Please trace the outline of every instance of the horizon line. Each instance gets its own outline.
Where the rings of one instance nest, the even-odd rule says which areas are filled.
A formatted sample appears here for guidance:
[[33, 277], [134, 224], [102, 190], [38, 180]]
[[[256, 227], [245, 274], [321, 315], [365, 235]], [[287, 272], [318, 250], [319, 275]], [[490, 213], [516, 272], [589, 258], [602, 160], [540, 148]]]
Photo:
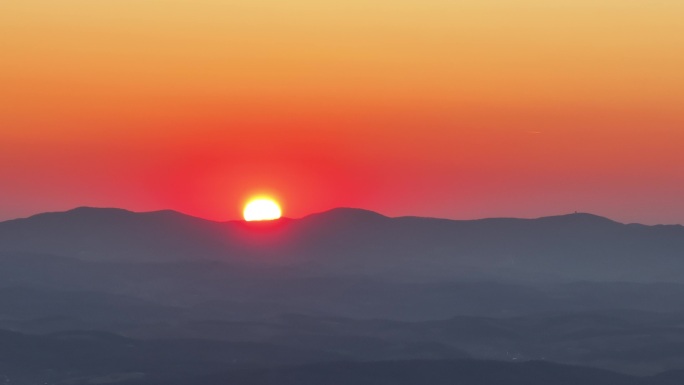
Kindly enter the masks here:
[[[587, 215], [611, 221], [619, 224], [626, 225], [659, 226], [684, 226], [680, 223], [664, 224], [646, 224], [638, 222], [620, 222], [609, 217], [588, 212], [576, 211], [568, 213], [546, 215], [535, 217], [518, 217], [498, 216], [464, 219], [415, 215], [411, 215], [389, 216], [373, 210], [357, 207], [338, 206], [325, 210], [310, 213], [300, 217], [290, 217], [284, 216], [276, 220], [299, 220], [340, 210], [359, 211], [370, 213], [389, 219], [397, 219], [408, 218], [463, 222], [471, 221], [494, 220], [538, 220], [548, 218], [553, 218], [566, 217], [576, 215]], [[86, 209], [95, 210], [104, 210], [121, 211], [133, 214], [142, 214], [171, 213], [205, 221], [219, 223], [246, 222], [242, 219], [214, 220], [172, 209], [163, 209], [143, 211], [137, 211], [120, 207], [111, 207], [93, 206], [83, 205], [64, 210], [47, 211], [35, 213], [27, 216], [6, 219], [0, 221], [1, 223], [19, 220], [24, 220], [44, 215], [55, 214], [62, 214]]]

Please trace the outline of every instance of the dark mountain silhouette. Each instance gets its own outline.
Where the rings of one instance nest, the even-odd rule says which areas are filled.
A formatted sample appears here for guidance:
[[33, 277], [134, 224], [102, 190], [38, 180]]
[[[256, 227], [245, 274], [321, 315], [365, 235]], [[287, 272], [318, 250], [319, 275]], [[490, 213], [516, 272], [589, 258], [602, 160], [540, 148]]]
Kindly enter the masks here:
[[20, 251], [67, 256], [88, 260], [131, 261], [143, 262], [148, 261], [167, 261], [218, 258], [230, 250], [230, 241], [222, 224], [188, 216], [172, 211], [162, 211], [146, 213], [136, 213], [119, 209], [101, 209], [82, 207], [67, 212], [40, 214], [29, 218], [13, 220], [0, 223], [0, 242], [3, 251]]
[[[627, 225], [587, 213], [532, 219], [489, 219], [466, 221], [411, 217], [391, 218], [365, 210], [342, 208], [301, 218], [254, 223], [209, 221], [170, 211], [138, 213], [115, 209], [81, 208], [62, 213], [50, 213], [0, 223], [0, 382], [16, 384], [55, 383], [205, 384], [220, 383], [261, 384], [378, 384], [430, 383], [507, 384], [681, 384], [682, 372], [669, 372], [653, 377], [632, 377], [684, 369], [684, 257], [684, 227]], [[580, 366], [571, 367], [535, 362], [511, 365], [515, 362], [542, 360]], [[469, 358], [501, 361], [442, 361]], [[588, 368], [612, 369], [620, 374]], [[335, 364], [309, 365], [332, 360]]]
[[279, 384], [317, 385], [334, 384], [405, 384], [428, 383], [434, 385], [460, 383], [475, 385], [556, 384], [667, 385], [682, 384], [684, 373], [679, 370], [648, 377], [631, 376], [583, 366], [568, 366], [545, 362], [506, 363], [502, 362], [469, 360], [420, 360], [355, 362], [343, 354], [281, 346], [276, 344], [198, 340], [143, 340], [127, 338], [104, 332], [66, 332], [37, 336], [4, 331], [0, 331], [0, 379], [12, 384], [58, 383], [81, 384], [106, 383], [149, 385], [162, 384]]
[[634, 377], [591, 368], [561, 365], [544, 362], [530, 362], [517, 364], [486, 361], [411, 361], [356, 363], [327, 363], [296, 367], [250, 370], [238, 370], [202, 377], [175, 379], [163, 378], [126, 382], [131, 385], [136, 384], [142, 385], [165, 384], [183, 385], [198, 384], [214, 385], [223, 384], [264, 385], [412, 385], [419, 384], [442, 385], [460, 384], [477, 385], [616, 385], [671, 385], [680, 384], [684, 379], [681, 373], [672, 372], [656, 377]]
[[[202, 374], [224, 371], [229, 368], [250, 365], [289, 365], [345, 359], [342, 355], [264, 344], [199, 340], [136, 340], [108, 333], [88, 331], [66, 332], [37, 336], [0, 330], [0, 374], [9, 384], [56, 383], [63, 381], [79, 383], [79, 377], [86, 383], [104, 377], [136, 377], [156, 374], [174, 377], [179, 375]], [[108, 383], [117, 381], [103, 381]]]
[[677, 271], [684, 268], [684, 227], [679, 226], [661, 226], [627, 225], [589, 214], [575, 214], [535, 219], [491, 219], [464, 221], [411, 217], [389, 218], [366, 210], [338, 209], [297, 219], [284, 219], [268, 223], [212, 222], [170, 211], [138, 213], [115, 209], [81, 208], [62, 213], [50, 213], [0, 223], [0, 252], [15, 252], [54, 254], [92, 261], [145, 262], [193, 261], [214, 260], [241, 265], [294, 266], [316, 273], [377, 275], [395, 279], [423, 280], [444, 278], [529, 280], [540, 281], [571, 280], [684, 281]]
[[599, 367], [634, 374], [652, 374], [684, 367], [684, 332], [680, 326], [684, 320], [684, 315], [672, 315], [605, 310], [595, 312], [536, 315], [508, 318], [474, 317], [459, 316], [450, 319], [420, 322], [406, 322], [379, 319], [367, 320], [289, 315], [258, 322], [203, 321], [176, 324], [171, 327], [158, 326], [128, 331], [138, 338], [195, 338], [272, 343], [289, 347], [342, 353], [360, 360], [423, 359], [449, 359], [466, 357], [512, 361], [545, 360], [570, 364]]
[[64, 322], [66, 318], [80, 321], [76, 324], [85, 329], [102, 328], [104, 324], [113, 327], [118, 324], [154, 322], [171, 319], [181, 319], [188, 310], [167, 306], [163, 306], [151, 301], [142, 300], [138, 298], [102, 292], [78, 291], [64, 291], [17, 287], [0, 287], [0, 314], [2, 318], [0, 324], [9, 320], [43, 320], [43, 323], [54, 322]]

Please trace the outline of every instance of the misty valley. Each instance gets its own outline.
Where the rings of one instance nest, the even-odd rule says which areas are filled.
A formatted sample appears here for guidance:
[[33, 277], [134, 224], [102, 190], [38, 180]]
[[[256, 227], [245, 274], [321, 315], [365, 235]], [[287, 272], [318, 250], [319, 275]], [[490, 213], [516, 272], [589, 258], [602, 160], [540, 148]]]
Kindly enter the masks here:
[[170, 211], [139, 213], [116, 209], [81, 208], [0, 222], [0, 384], [253, 384], [314, 385], [455, 384], [482, 385], [549, 384], [684, 384], [684, 227], [625, 224], [583, 213], [533, 219], [490, 219], [466, 221], [411, 217], [391, 218], [360, 209], [336, 209], [298, 219], [283, 218], [269, 223], [214, 222]]

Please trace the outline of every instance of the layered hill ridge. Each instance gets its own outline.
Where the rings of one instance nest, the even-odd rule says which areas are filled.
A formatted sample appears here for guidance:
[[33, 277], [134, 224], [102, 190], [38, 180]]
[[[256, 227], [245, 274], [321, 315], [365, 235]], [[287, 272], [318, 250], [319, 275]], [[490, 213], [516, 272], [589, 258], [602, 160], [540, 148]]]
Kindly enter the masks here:
[[[683, 361], [684, 287], [684, 229], [680, 226], [649, 226], [619, 223], [596, 215], [580, 213], [533, 219], [498, 218], [469, 220], [410, 217], [391, 218], [368, 210], [340, 208], [299, 218], [255, 223], [240, 221], [216, 222], [169, 211], [138, 213], [125, 210], [84, 208], [0, 222], [0, 346], [0, 382], [23, 383], [121, 384], [268, 383], [325, 383], [321, 378], [334, 378], [335, 383], [414, 383], [432, 375], [448, 381], [461, 380], [470, 383], [562, 383], [681, 384]], [[568, 367], [528, 361], [555, 362], [579, 366]]]
[[61, 213], [46, 213], [0, 223], [0, 253], [30, 253], [59, 255], [85, 260], [119, 262], [217, 261], [239, 264], [290, 265], [321, 273], [359, 273], [403, 279], [435, 279], [441, 276], [462, 277], [555, 280], [569, 279], [645, 281], [683, 281], [675, 272], [684, 267], [684, 228], [680, 226], [651, 226], [619, 223], [593, 214], [579, 213], [533, 219], [498, 218], [474, 220], [456, 220], [416, 217], [391, 218], [368, 210], [339, 208], [297, 219], [286, 219], [265, 223], [249, 223], [241, 221], [217, 222], [190, 216], [170, 210], [140, 213], [125, 210], [82, 207]]

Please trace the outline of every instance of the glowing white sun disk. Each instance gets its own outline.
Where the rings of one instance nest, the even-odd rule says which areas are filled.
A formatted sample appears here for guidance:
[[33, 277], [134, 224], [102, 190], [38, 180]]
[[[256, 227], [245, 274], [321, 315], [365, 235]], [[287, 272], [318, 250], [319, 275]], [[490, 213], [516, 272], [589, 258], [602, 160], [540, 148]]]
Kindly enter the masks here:
[[271, 199], [265, 198], [257, 198], [259, 199], [254, 199], [248, 202], [244, 208], [243, 212], [243, 216], [246, 221], [257, 221], [274, 220], [281, 217], [282, 213], [278, 203]]

